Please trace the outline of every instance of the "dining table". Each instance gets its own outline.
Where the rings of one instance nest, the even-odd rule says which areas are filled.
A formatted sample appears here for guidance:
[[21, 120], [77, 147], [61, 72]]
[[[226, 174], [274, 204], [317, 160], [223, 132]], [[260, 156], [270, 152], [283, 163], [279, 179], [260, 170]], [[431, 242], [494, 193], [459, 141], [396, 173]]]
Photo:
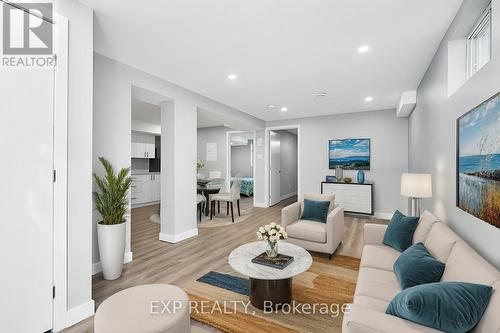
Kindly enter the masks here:
[[214, 194], [219, 193], [220, 189], [224, 186], [224, 182], [219, 182], [221, 183], [215, 182], [215, 184], [212, 180], [208, 179], [198, 179], [197, 182], [197, 192], [198, 194], [202, 194], [204, 195], [206, 199], [205, 210], [205, 216], [208, 216], [210, 212], [209, 198], [210, 194]]

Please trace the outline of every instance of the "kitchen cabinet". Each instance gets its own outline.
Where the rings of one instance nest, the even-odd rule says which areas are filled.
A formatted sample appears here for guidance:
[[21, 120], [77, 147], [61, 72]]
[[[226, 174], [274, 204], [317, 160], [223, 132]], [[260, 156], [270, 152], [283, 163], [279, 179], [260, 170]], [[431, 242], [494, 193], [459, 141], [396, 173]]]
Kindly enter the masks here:
[[160, 201], [161, 189], [161, 177], [159, 173], [152, 173], [148, 174], [132, 175], [131, 196], [131, 200], [132, 206], [152, 204]]
[[131, 158], [155, 158], [155, 136], [146, 134], [136, 133], [132, 133], [131, 138]]

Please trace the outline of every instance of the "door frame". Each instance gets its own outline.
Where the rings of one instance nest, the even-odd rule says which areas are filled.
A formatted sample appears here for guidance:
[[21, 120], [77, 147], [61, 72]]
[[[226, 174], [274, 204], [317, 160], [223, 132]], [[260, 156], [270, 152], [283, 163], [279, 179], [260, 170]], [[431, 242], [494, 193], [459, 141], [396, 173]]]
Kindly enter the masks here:
[[53, 302], [53, 331], [58, 331], [67, 327], [67, 287], [68, 283], [67, 270], [68, 247], [67, 242], [67, 191], [68, 135], [67, 123], [68, 119], [68, 27], [68, 19], [54, 12], [54, 48], [57, 55], [57, 64], [54, 71], [54, 135], [53, 148], [54, 170], [56, 170], [56, 179], [54, 183], [53, 200], [53, 284], [56, 292]]
[[270, 131], [284, 130], [291, 129], [297, 129], [297, 193], [298, 201], [300, 201], [302, 197], [302, 193], [301, 188], [302, 188], [301, 179], [301, 126], [298, 124], [293, 124], [291, 125], [287, 125], [267, 127], [265, 129], [265, 163], [264, 167], [265, 171], [265, 206], [268, 207], [270, 206], [270, 183], [271, 179], [270, 174]]
[[[255, 154], [257, 135], [257, 130], [249, 131], [245, 131], [239, 130], [237, 131], [227, 131], [226, 134], [226, 179], [230, 180], [231, 176], [231, 149], [230, 138], [232, 134], [245, 133], [249, 133], [249, 132], [253, 133], [253, 147], [252, 145], [253, 151], [252, 162], [253, 166], [252, 167], [254, 192], [253, 199], [253, 205], [256, 206], [256, 199], [255, 190], [257, 182], [256, 173], [256, 154]], [[229, 193], [230, 187], [230, 181], [226, 183], [226, 188]]]

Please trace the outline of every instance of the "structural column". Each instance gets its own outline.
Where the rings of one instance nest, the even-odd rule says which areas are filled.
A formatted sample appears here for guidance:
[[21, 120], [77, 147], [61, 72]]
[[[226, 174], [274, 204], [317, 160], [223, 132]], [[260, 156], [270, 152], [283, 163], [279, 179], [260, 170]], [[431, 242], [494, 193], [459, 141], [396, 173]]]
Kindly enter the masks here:
[[196, 104], [177, 99], [161, 103], [161, 207], [160, 211], [161, 225], [159, 239], [166, 242], [175, 243], [194, 236], [198, 234], [196, 218], [196, 167], [197, 145], [197, 115]]

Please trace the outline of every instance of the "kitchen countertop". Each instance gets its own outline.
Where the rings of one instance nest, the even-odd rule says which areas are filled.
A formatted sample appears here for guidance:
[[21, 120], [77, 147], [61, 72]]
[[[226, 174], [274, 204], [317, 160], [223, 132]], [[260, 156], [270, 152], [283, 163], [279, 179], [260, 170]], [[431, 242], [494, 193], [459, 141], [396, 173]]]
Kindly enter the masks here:
[[151, 172], [147, 170], [132, 170], [131, 173], [132, 177], [134, 175], [141, 175], [156, 174], [160, 174], [160, 172]]

